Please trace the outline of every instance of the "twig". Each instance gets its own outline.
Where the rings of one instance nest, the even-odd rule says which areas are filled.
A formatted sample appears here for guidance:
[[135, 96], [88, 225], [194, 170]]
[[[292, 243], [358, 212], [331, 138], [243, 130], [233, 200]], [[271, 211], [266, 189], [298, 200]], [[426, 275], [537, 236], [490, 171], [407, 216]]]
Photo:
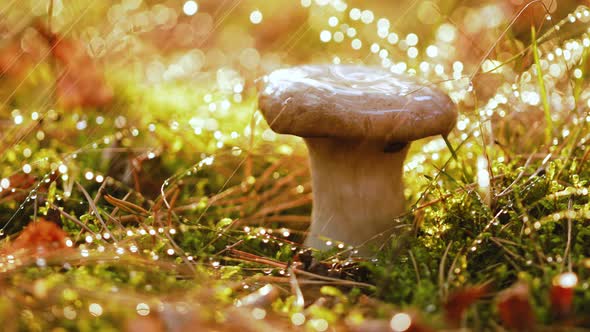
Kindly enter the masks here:
[[58, 212], [69, 220], [75, 223], [81, 227], [81, 228], [94, 235], [96, 235], [96, 233], [89, 228], [83, 223], [74, 217], [64, 211], [59, 207], [55, 204], [51, 203], [52, 208], [58, 211]]
[[522, 261], [523, 261], [527, 260], [523, 257], [515, 253], [502, 244], [500, 240], [499, 242], [498, 239], [494, 237], [490, 237], [490, 240], [493, 242], [509, 254], [509, 255]]
[[[287, 264], [262, 257], [235, 249], [232, 249], [231, 252], [236, 255], [240, 259], [252, 262], [264, 264], [278, 268], [287, 269]], [[346, 280], [325, 276], [320, 275], [310, 272], [294, 268], [293, 267], [293, 272], [313, 278], [319, 279], [325, 281], [337, 282], [343, 285], [352, 286], [371, 288], [373, 288], [376, 286], [369, 284], [365, 283]]]
[[100, 198], [102, 193], [104, 190], [106, 186], [107, 182], [108, 181], [104, 180], [99, 188], [96, 193], [94, 200], [94, 204], [97, 204]]
[[138, 214], [144, 216], [148, 216], [149, 212], [140, 206], [126, 201], [125, 199], [129, 197], [129, 192], [123, 200], [119, 199], [107, 194], [104, 197], [107, 202], [115, 207], [116, 210], [120, 209], [128, 213], [134, 214]]
[[[100, 212], [96, 205], [94, 204], [94, 200], [90, 197], [89, 193], [81, 186], [79, 182], [76, 181], [76, 184], [87, 200], [91, 208], [94, 212], [97, 218], [100, 222], [102, 225], [104, 230], [108, 232], [108, 227], [102, 218], [100, 214]], [[112, 235], [113, 239], [116, 244], [117, 240], [113, 233]]]
[[281, 204], [274, 206], [272, 206], [262, 209], [258, 212], [252, 216], [253, 218], [258, 217], [277, 212], [305, 205], [311, 203], [312, 199], [312, 194], [306, 194], [306, 195], [296, 200]]

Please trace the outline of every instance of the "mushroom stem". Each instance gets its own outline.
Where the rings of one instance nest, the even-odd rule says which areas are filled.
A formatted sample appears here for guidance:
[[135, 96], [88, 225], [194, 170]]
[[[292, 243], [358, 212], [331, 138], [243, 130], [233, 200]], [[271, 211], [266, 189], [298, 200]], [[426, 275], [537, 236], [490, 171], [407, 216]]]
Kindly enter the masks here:
[[405, 207], [402, 176], [403, 163], [410, 145], [401, 145], [399, 151], [385, 152], [385, 145], [370, 141], [357, 141], [332, 138], [305, 138], [309, 153], [312, 177], [313, 195], [312, 221], [306, 245], [320, 249], [326, 248], [326, 239], [341, 241], [348, 245], [356, 245], [369, 244], [360, 249], [361, 253], [368, 253], [371, 245], [382, 244], [394, 230], [394, 218], [403, 213]]

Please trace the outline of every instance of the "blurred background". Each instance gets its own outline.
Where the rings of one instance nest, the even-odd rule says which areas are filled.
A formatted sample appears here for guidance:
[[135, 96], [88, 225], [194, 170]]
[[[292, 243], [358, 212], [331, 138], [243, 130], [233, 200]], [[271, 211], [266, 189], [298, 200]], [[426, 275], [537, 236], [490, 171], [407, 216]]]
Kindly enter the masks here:
[[[237, 0], [157, 1], [149, 0], [95, 1], [75, 1], [53, 0], [51, 23], [53, 32], [83, 41], [89, 56], [113, 70], [124, 70], [126, 75], [136, 75], [147, 83], [185, 79], [191, 79], [198, 85], [218, 81], [218, 89], [228, 89], [228, 80], [240, 78], [244, 82], [283, 65], [308, 62], [365, 62], [390, 68], [393, 64], [397, 71], [419, 70], [420, 63], [425, 61], [433, 65], [442, 64], [446, 72], [452, 74], [452, 63], [458, 61], [464, 63], [464, 71], [470, 73], [495, 42], [500, 42], [492, 51], [489, 58], [503, 63], [531, 41], [531, 25], [543, 32], [574, 12], [584, 1], [560, 0], [526, 1], [522, 0], [500, 1], [391, 1], [298, 0], [276, 1]], [[0, 6], [0, 40], [4, 45], [19, 42], [20, 51], [37, 63], [44, 51], [38, 33], [29, 26], [36, 20], [46, 21], [51, 0], [27, 1], [6, 0]], [[506, 29], [506, 35], [498, 40]]]

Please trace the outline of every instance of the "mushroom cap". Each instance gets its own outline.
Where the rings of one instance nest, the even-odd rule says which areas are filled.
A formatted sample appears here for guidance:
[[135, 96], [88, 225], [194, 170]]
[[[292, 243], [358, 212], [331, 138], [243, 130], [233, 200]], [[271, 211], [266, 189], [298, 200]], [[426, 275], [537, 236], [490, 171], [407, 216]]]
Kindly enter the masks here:
[[447, 135], [455, 125], [457, 114], [455, 106], [449, 97], [430, 83], [420, 83], [416, 78], [394, 74], [378, 68], [355, 65], [305, 65], [274, 71], [260, 80], [259, 107], [270, 126], [275, 132], [303, 137], [324, 137], [373, 140], [388, 143], [403, 143], [438, 134]]

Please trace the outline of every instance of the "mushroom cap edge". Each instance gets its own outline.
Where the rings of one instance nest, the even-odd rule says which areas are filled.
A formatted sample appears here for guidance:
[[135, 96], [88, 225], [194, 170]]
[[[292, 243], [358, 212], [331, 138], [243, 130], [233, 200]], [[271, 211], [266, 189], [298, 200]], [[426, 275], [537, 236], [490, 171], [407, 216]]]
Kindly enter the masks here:
[[277, 133], [294, 135], [302, 137], [329, 137], [345, 139], [362, 139], [388, 142], [407, 142], [434, 135], [447, 135], [456, 124], [457, 112], [455, 105], [446, 94], [431, 84], [425, 84], [412, 77], [393, 74], [374, 67], [350, 65], [303, 65], [274, 71], [260, 80], [259, 108], [272, 129]]

